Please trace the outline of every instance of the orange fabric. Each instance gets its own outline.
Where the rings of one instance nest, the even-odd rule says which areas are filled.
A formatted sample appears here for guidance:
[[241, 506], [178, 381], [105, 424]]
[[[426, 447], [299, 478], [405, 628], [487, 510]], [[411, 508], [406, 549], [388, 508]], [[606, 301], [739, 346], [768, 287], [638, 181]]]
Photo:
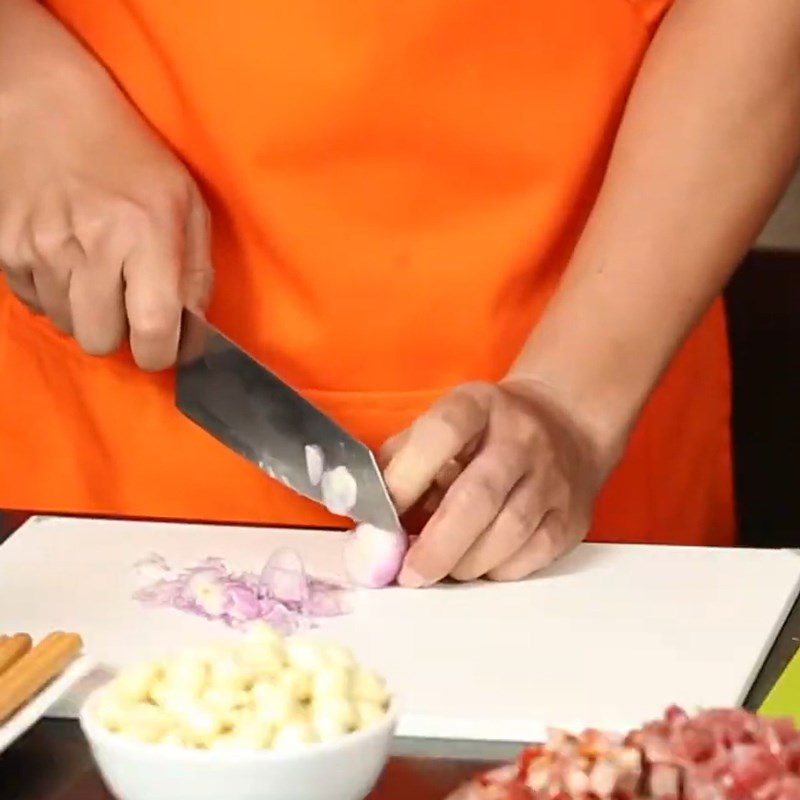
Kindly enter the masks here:
[[[235, 3], [199, 3], [195, 0], [51, 0], [48, 4], [108, 66], [130, 98], [196, 173], [212, 209], [217, 286], [209, 318], [374, 447], [415, 418], [442, 392], [467, 379], [498, 379], [513, 360], [553, 291], [597, 191], [626, 96], [666, 0], [514, 0], [498, 6], [496, 0], [350, 0], [325, 4], [309, 0], [239, 0]], [[228, 452], [173, 410], [173, 375], [146, 375], [133, 368], [128, 352], [103, 361], [85, 356], [41, 320], [34, 318], [2, 288], [0, 310], [0, 507], [250, 522], [329, 524], [336, 521]], [[593, 538], [726, 544], [733, 540], [727, 352], [723, 313], [718, 305], [695, 332], [645, 412], [629, 453], [601, 500]]]

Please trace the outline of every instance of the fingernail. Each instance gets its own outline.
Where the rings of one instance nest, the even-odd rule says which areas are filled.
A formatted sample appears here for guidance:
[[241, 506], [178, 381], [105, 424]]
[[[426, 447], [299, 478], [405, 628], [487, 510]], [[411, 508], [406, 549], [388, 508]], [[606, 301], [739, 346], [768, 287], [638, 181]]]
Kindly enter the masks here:
[[403, 567], [397, 581], [402, 587], [415, 589], [424, 587], [427, 583], [426, 579], [421, 576], [414, 570], [408, 567]]

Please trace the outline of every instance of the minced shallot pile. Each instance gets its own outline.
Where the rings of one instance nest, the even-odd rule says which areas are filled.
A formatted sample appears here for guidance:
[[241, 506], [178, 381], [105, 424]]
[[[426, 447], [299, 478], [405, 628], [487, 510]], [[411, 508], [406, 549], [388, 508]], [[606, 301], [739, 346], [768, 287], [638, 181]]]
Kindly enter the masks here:
[[153, 554], [139, 561], [135, 566], [138, 588], [133, 596], [146, 606], [171, 608], [236, 628], [244, 629], [253, 624], [265, 623], [286, 635], [314, 625], [318, 618], [337, 616], [348, 613], [350, 609], [348, 588], [308, 575], [300, 555], [285, 548], [273, 554], [259, 573], [232, 571], [221, 558], [206, 558], [190, 567], [174, 568], [160, 555]]

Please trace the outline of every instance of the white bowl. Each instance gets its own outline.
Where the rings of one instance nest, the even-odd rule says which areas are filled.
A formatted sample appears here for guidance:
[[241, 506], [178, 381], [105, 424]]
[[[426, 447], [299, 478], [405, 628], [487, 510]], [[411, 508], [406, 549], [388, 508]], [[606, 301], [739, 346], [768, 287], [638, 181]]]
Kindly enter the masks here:
[[393, 708], [375, 725], [333, 741], [308, 745], [291, 751], [197, 750], [172, 745], [146, 744], [106, 730], [95, 718], [93, 712], [104, 688], [92, 692], [81, 710], [80, 723], [106, 785], [118, 800], [363, 800], [374, 787], [385, 766], [396, 723], [396, 714]]

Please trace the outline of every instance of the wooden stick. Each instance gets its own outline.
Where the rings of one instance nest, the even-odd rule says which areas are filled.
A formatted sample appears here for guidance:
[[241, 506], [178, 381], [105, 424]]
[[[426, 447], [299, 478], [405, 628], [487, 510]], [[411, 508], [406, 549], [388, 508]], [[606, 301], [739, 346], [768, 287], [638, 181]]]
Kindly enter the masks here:
[[0, 676], [0, 724], [4, 723], [7, 719], [26, 703], [67, 666], [80, 651], [82, 647], [81, 637], [77, 634], [58, 631], [50, 634], [11, 666], [7, 671]]
[[0, 676], [31, 649], [32, 643], [31, 637], [27, 634], [17, 634], [13, 636], [4, 636], [0, 643]]

